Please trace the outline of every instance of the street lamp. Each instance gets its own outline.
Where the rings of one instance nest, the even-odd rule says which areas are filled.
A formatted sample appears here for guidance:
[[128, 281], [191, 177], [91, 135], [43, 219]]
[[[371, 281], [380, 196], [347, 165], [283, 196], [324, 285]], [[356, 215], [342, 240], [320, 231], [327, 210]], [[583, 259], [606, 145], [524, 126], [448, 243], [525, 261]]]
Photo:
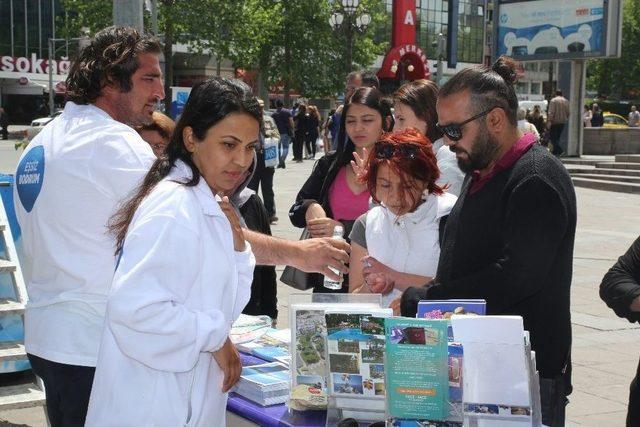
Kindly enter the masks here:
[[[83, 37], [69, 38], [48, 38], [48, 59], [47, 63], [49, 82], [49, 111], [51, 118], [54, 113], [54, 99], [53, 76], [53, 59], [57, 51], [63, 47], [68, 46], [68, 42], [74, 42], [76, 41], [80, 43], [88, 41], [88, 30], [85, 26], [81, 29], [85, 35]], [[67, 43], [55, 49], [55, 43], [61, 41], [66, 41]], [[80, 47], [83, 48], [82, 44]]]
[[330, 17], [329, 22], [334, 31], [343, 30], [346, 38], [346, 70], [348, 74], [352, 68], [352, 62], [353, 40], [356, 33], [363, 34], [371, 21], [371, 16], [362, 8], [359, 0], [341, 0], [334, 2], [334, 11]]

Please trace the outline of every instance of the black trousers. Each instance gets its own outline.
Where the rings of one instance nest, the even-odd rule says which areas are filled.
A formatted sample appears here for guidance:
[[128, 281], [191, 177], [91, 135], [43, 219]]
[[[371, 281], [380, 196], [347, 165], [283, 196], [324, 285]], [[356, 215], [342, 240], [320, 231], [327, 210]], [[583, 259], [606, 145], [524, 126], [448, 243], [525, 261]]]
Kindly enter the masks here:
[[551, 427], [565, 427], [566, 407], [568, 403], [567, 394], [571, 390], [567, 390], [566, 379], [561, 375], [555, 378], [546, 378], [540, 377], [540, 392], [542, 415], [542, 424]]
[[256, 170], [251, 180], [248, 185], [248, 187], [257, 193], [260, 185], [262, 186], [262, 198], [269, 217], [275, 216], [276, 212], [273, 187], [273, 179], [275, 171], [275, 168], [269, 167], [265, 167], [264, 156], [263, 152], [257, 152], [257, 163]]
[[46, 396], [47, 413], [51, 427], [80, 427], [84, 426], [87, 413], [90, 395], [95, 371], [95, 367], [80, 366], [63, 364], [47, 360], [28, 353], [28, 358], [35, 374], [43, 380], [45, 386]]
[[555, 155], [558, 155], [566, 151], [566, 149], [560, 145], [560, 138], [564, 128], [566, 124], [553, 124], [550, 128], [549, 133], [550, 139], [553, 145], [553, 149], [552, 153]]
[[308, 155], [312, 157], [315, 157], [316, 153], [316, 141], [319, 135], [315, 134], [307, 134], [305, 137], [305, 144], [307, 151]]
[[6, 140], [7, 138], [8, 140], [8, 129], [5, 125], [4, 127], [1, 127], [0, 132], [1, 136], [2, 134], [2, 139]]
[[293, 159], [296, 160], [302, 160], [303, 156], [303, 146], [305, 134], [301, 131], [297, 131], [294, 138], [293, 145]]
[[627, 427], [635, 427], [640, 426], [640, 362], [637, 369], [636, 377], [632, 381], [630, 385], [629, 401], [628, 406], [627, 419], [626, 423]]

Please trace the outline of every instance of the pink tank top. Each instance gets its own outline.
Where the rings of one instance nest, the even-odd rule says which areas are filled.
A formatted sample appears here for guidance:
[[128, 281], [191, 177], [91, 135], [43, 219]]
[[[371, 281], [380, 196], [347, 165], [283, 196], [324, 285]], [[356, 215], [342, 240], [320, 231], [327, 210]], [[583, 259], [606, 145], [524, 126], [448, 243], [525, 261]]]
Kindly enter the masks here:
[[329, 192], [329, 201], [333, 215], [333, 219], [338, 220], [354, 220], [364, 213], [368, 211], [370, 194], [366, 189], [358, 194], [354, 194], [348, 186], [346, 172], [346, 167], [342, 167], [330, 187]]

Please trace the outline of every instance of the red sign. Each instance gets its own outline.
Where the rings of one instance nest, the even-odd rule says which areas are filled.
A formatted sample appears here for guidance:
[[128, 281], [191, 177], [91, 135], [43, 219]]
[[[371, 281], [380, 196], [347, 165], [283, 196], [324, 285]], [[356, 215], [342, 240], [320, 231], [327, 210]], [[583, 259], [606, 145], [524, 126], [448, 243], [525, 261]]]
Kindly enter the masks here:
[[420, 47], [415, 45], [416, 39], [416, 26], [417, 20], [415, 0], [393, 0], [393, 16], [392, 45], [390, 49], [387, 53], [380, 69], [377, 74], [379, 78], [385, 78], [405, 80], [412, 80], [428, 78], [430, 74], [427, 61], [427, 57]]
[[392, 42], [392, 47], [403, 45], [413, 45], [416, 40], [416, 23], [417, 21], [415, 0], [393, 0], [393, 19]]

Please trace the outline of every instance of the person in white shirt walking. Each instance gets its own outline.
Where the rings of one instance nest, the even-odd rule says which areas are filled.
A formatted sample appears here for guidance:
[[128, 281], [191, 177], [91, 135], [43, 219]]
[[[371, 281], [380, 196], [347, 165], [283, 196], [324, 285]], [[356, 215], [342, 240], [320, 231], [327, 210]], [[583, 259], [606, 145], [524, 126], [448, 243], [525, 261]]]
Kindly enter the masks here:
[[37, 135], [22, 156], [16, 171], [15, 209], [23, 235], [25, 254], [29, 261], [25, 276], [29, 298], [25, 314], [25, 347], [35, 373], [43, 379], [46, 391], [47, 412], [51, 426], [80, 426], [84, 425], [101, 335], [108, 292], [115, 265], [113, 241], [107, 234], [106, 224], [119, 201], [137, 186], [155, 159], [153, 152], [132, 127], [150, 122], [155, 104], [164, 98], [163, 83], [158, 58], [161, 51], [159, 41], [129, 28], [111, 27], [97, 33], [72, 66], [67, 80], [68, 100], [64, 112]]
[[632, 104], [630, 113], [628, 115], [628, 126], [631, 127], [636, 127], [640, 126], [640, 112], [638, 112], [636, 106]]
[[87, 418], [87, 426], [193, 426], [224, 425], [227, 392], [239, 379], [241, 368], [239, 356], [228, 336], [232, 324], [249, 301], [255, 260], [241, 227], [239, 218], [228, 199], [253, 163], [259, 140], [262, 111], [245, 83], [219, 78], [213, 78], [194, 86], [164, 156], [157, 159], [140, 186], [115, 214], [110, 224], [120, 256], [108, 302], [105, 324]]

